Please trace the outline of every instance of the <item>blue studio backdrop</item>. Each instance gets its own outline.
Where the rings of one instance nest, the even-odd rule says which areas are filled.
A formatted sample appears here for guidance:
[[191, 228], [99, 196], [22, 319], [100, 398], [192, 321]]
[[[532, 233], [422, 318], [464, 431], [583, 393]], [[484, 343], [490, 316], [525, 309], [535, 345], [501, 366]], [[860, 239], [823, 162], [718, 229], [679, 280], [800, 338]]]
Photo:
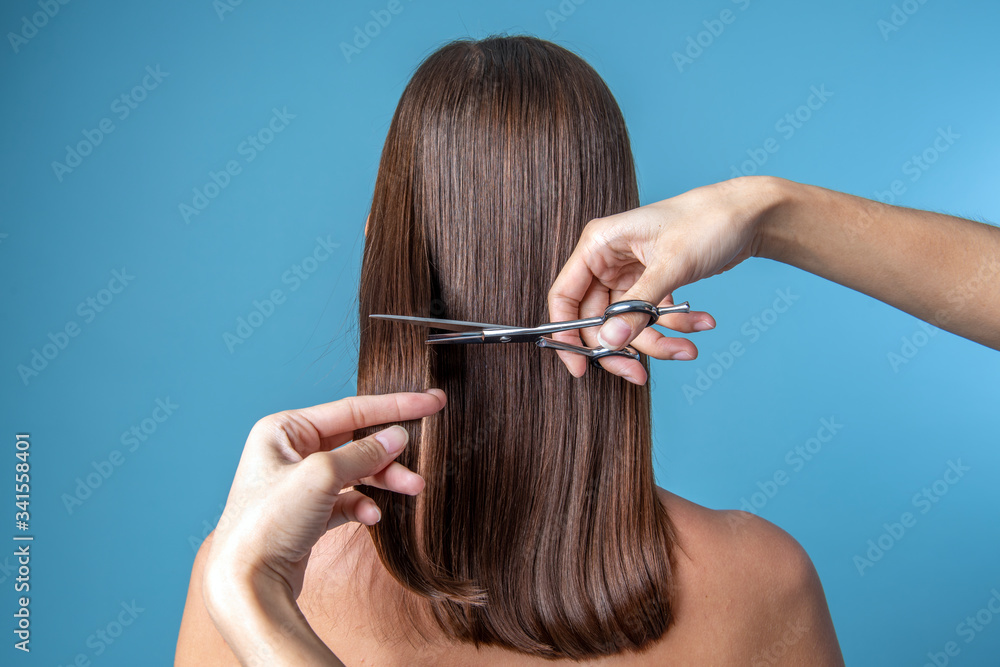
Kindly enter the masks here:
[[[451, 38], [526, 33], [553, 40], [580, 54], [602, 74], [622, 106], [633, 141], [644, 204], [741, 174], [769, 174], [909, 206], [998, 221], [1000, 5], [989, 1], [854, 0], [832, 3], [744, 0], [641, 2], [561, 0], [476, 3], [422, 0], [271, 3], [216, 0], [129, 3], [10, 0], [0, 7], [3, 153], [0, 175], [0, 268], [3, 318], [0, 476], [5, 509], [0, 514], [0, 662], [6, 665], [170, 665], [194, 554], [219, 517], [247, 432], [264, 415], [353, 394], [355, 300], [365, 218], [385, 133], [402, 89], [420, 60]], [[779, 263], [753, 259], [733, 271], [679, 291], [677, 297], [717, 316], [717, 330], [696, 335], [697, 361], [653, 363], [656, 472], [660, 485], [707, 507], [748, 509], [783, 527], [804, 545], [819, 570], [848, 665], [996, 665], [1000, 659], [999, 353], [928, 325], [867, 297]], [[15, 497], [14, 476], [30, 467], [29, 503]], [[21, 625], [30, 629], [30, 655], [14, 647]], [[27, 545], [30, 563], [20, 571], [16, 550]], [[30, 620], [15, 617], [26, 594]]]

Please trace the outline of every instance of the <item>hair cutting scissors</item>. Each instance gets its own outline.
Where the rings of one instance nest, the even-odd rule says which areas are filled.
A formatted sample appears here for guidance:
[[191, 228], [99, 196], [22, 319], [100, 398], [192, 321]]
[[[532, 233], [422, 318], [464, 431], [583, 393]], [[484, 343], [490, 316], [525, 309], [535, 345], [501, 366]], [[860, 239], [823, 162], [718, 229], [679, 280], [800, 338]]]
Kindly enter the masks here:
[[540, 347], [586, 355], [593, 362], [608, 356], [621, 356], [639, 360], [640, 353], [629, 346], [617, 351], [601, 347], [594, 348], [579, 346], [554, 340], [547, 335], [558, 332], [599, 326], [613, 316], [629, 313], [644, 313], [650, 318], [647, 327], [652, 325], [664, 314], [691, 312], [688, 302], [670, 306], [658, 306], [642, 300], [629, 300], [610, 304], [601, 316], [545, 324], [533, 327], [520, 327], [465, 321], [382, 314], [371, 314], [371, 318], [391, 320], [448, 331], [454, 333], [429, 334], [426, 344], [534, 343]]

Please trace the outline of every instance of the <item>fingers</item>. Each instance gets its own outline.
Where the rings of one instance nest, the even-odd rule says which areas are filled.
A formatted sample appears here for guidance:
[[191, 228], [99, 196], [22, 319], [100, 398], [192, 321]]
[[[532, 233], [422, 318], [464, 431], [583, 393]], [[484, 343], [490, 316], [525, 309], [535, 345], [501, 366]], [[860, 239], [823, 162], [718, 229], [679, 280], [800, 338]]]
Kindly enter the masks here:
[[693, 311], [688, 313], [674, 313], [661, 316], [655, 324], [682, 333], [694, 333], [713, 329], [717, 324], [713, 316], [706, 312], [702, 311]]
[[[648, 374], [641, 363], [633, 359], [617, 356], [610, 356], [599, 359], [597, 363], [605, 370], [636, 384], [644, 384], [648, 378]], [[581, 302], [580, 311], [580, 317], [589, 317], [601, 315], [615, 296], [595, 281], [590, 288]], [[581, 336], [587, 346], [594, 347], [599, 346], [595, 327], [581, 330]]]
[[405, 421], [422, 418], [438, 412], [446, 403], [445, 393], [439, 389], [430, 389], [425, 392], [404, 392], [380, 395], [351, 397], [320, 405], [289, 411], [294, 416], [302, 417], [314, 426], [322, 438], [330, 438], [350, 433], [357, 429], [390, 422]]
[[356, 489], [340, 490], [359, 484], [366, 484], [394, 492], [417, 496], [423, 489], [425, 484], [422, 477], [393, 460], [401, 453], [407, 443], [408, 437], [406, 430], [396, 425], [368, 437], [351, 442], [332, 452], [318, 452], [306, 457], [302, 464], [302, 473], [308, 481], [305, 486], [314, 486], [326, 493], [334, 493], [334, 502], [327, 526], [328, 529], [349, 521], [355, 521], [372, 526], [380, 520], [381, 514], [375, 502]]
[[353, 490], [341, 493], [338, 497], [330, 516], [327, 526], [328, 530], [347, 522], [354, 521], [370, 526], [376, 524], [381, 518], [381, 513], [376, 503], [370, 498], [359, 491]]
[[328, 456], [328, 461], [333, 473], [330, 486], [339, 489], [366, 478], [372, 477], [381, 472], [401, 453], [408, 440], [408, 432], [400, 426], [395, 425], [368, 437], [353, 441], [331, 452], [316, 453], [312, 456]]
[[576, 319], [580, 317], [580, 303], [586, 295], [591, 286], [594, 276], [584, 257], [583, 247], [586, 241], [581, 240], [556, 278], [548, 294], [548, 304], [550, 320], [554, 322]]
[[684, 361], [692, 360], [698, 356], [697, 346], [688, 339], [665, 336], [652, 328], [647, 328], [636, 339], [632, 341], [631, 346], [640, 352], [656, 359]]
[[[549, 295], [550, 321], [561, 321], [577, 319], [587, 316], [585, 303], [595, 288], [599, 288], [599, 284], [591, 279], [588, 268], [587, 273], [587, 284], [582, 294], [574, 288], [573, 296], [561, 295], [553, 296], [555, 285]], [[587, 359], [581, 355], [569, 352], [557, 351], [559, 357], [574, 377], [581, 377], [587, 370]], [[579, 346], [585, 345], [578, 329], [557, 332], [552, 335], [552, 339]]]
[[[648, 324], [648, 317], [639, 313], [630, 313], [613, 317], [606, 322], [598, 331], [597, 338], [600, 344], [610, 349], [620, 349], [636, 338]], [[620, 300], [641, 300], [656, 304], [661, 303], [672, 291], [658, 277], [659, 271], [651, 268], [647, 268], [632, 287], [624, 294]]]
[[648, 375], [644, 367], [641, 362], [627, 357], [614, 356], [610, 356], [599, 359], [598, 362], [602, 367], [606, 371], [623, 378], [628, 381], [638, 385], [644, 384], [648, 379]]
[[397, 462], [393, 461], [381, 471], [359, 480], [358, 483], [376, 487], [382, 489], [413, 496], [418, 494], [423, 490], [425, 483], [423, 477]]
[[[581, 377], [586, 373], [588, 361], [584, 356], [575, 353], [562, 351], [556, 351], [557, 355], [574, 377]], [[572, 338], [568, 338], [555, 333], [552, 338], [573, 344], [579, 345], [579, 343], [574, 343]]]
[[[586, 261], [588, 242], [588, 235], [586, 231], [558, 275], [548, 293], [549, 321], [556, 322], [582, 318], [581, 304], [594, 284], [598, 284], [592, 270]], [[580, 355], [572, 353], [559, 351], [558, 355], [573, 376], [580, 377], [587, 371], [588, 361]], [[574, 330], [553, 334], [553, 339], [578, 346], [583, 344], [578, 332]]]

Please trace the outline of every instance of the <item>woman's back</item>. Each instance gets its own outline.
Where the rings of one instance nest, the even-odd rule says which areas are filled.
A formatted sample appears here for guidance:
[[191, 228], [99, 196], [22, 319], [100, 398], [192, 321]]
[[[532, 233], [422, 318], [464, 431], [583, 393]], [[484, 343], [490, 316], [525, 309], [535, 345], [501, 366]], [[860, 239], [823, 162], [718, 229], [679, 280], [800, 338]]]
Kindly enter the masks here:
[[[660, 489], [660, 497], [676, 528], [674, 621], [667, 633], [642, 654], [621, 654], [578, 663], [533, 657], [507, 650], [456, 643], [435, 630], [424, 639], [418, 635], [409, 619], [400, 617], [397, 607], [399, 588], [380, 565], [367, 534], [353, 535], [362, 527], [350, 523], [328, 533], [312, 551], [299, 606], [316, 632], [346, 665], [475, 666], [587, 664], [592, 665], [843, 665], [822, 587], [809, 558], [795, 540], [770, 523], [744, 512], [711, 511]], [[177, 649], [177, 665], [238, 665], [210, 620], [201, 599], [201, 574], [211, 537], [198, 551]]]

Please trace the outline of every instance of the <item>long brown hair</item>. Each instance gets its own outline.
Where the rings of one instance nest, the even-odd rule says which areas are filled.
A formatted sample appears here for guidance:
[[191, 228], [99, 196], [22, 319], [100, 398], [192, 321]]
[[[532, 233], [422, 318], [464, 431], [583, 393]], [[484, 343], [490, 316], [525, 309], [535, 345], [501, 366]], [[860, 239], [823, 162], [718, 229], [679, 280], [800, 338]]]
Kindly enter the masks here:
[[671, 525], [657, 495], [652, 468], [649, 390], [597, 369], [575, 380], [552, 352], [528, 344], [428, 346], [426, 329], [368, 318], [374, 312], [522, 325], [547, 322], [546, 293], [589, 220], [637, 207], [639, 193], [624, 119], [606, 84], [581, 58], [552, 43], [526, 36], [452, 42], [426, 58], [406, 87], [389, 129], [375, 186], [361, 272], [358, 394], [443, 388], [450, 401], [440, 414], [405, 424], [412, 441], [399, 460], [425, 477], [426, 488], [416, 499], [362, 487], [382, 508], [383, 518], [370, 532], [382, 564], [429, 612], [449, 637], [550, 658], [579, 658], [641, 650], [663, 635], [671, 620]]

